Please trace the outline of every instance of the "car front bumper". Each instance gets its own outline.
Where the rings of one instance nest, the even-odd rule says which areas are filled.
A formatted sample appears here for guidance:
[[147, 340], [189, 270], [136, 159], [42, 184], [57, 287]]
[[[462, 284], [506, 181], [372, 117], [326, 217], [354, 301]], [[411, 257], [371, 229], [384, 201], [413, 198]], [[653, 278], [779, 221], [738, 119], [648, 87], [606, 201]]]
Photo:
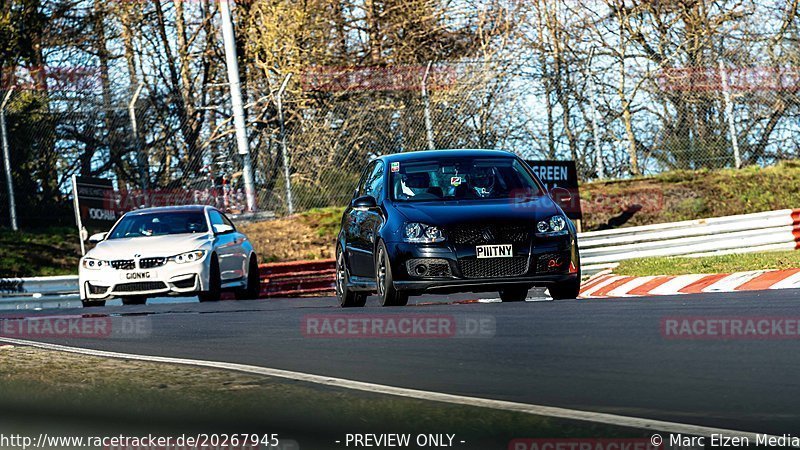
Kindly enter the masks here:
[[169, 295], [191, 295], [207, 289], [209, 266], [206, 258], [198, 262], [179, 264], [170, 261], [161, 267], [146, 269], [120, 270], [108, 267], [98, 270], [91, 270], [81, 267], [79, 271], [79, 281], [81, 300], [102, 300], [115, 297]]
[[[454, 246], [448, 243], [436, 244], [415, 244], [400, 242], [386, 244], [392, 263], [392, 272], [395, 288], [410, 293], [434, 292], [439, 293], [462, 292], [480, 292], [497, 291], [507, 287], [524, 286], [530, 287], [539, 286], [544, 287], [577, 280], [579, 276], [579, 258], [574, 239], [570, 235], [533, 240], [527, 244], [514, 246], [512, 256], [507, 258], [477, 258], [476, 246]], [[425, 265], [427, 272], [423, 274], [418, 273], [418, 265]]]

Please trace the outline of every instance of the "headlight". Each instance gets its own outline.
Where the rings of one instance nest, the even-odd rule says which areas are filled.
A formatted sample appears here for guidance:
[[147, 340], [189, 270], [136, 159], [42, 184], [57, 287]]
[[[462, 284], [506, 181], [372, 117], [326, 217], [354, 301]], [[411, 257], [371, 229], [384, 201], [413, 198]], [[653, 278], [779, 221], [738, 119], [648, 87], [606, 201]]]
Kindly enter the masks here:
[[432, 243], [444, 241], [444, 236], [442, 232], [438, 227], [417, 223], [407, 223], [404, 228], [404, 239], [406, 242], [419, 243]]
[[541, 221], [537, 223], [537, 231], [540, 233], [546, 233], [550, 230], [548, 221]]
[[560, 231], [564, 230], [566, 226], [565, 220], [560, 216], [554, 216], [550, 219], [549, 223], [551, 231], [557, 232]]
[[188, 252], [173, 256], [167, 259], [170, 261], [175, 262], [181, 264], [185, 263], [196, 262], [202, 260], [206, 253], [206, 250], [197, 250]]
[[104, 268], [110, 267], [110, 262], [108, 261], [91, 258], [84, 258], [82, 264], [83, 267], [90, 270], [98, 270]]
[[566, 222], [563, 216], [559, 215], [555, 215], [546, 220], [540, 221], [537, 224], [537, 235], [550, 236], [558, 236], [565, 235], [569, 233]]

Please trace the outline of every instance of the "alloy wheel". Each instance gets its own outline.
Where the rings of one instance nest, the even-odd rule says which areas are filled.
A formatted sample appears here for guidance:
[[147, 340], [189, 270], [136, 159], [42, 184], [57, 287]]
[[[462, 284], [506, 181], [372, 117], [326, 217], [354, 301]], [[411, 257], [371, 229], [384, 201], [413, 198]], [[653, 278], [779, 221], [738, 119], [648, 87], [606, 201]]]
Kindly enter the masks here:
[[386, 288], [385, 284], [386, 282], [386, 268], [385, 255], [382, 247], [379, 251], [378, 258], [377, 283], [378, 292], [380, 296], [384, 296]]

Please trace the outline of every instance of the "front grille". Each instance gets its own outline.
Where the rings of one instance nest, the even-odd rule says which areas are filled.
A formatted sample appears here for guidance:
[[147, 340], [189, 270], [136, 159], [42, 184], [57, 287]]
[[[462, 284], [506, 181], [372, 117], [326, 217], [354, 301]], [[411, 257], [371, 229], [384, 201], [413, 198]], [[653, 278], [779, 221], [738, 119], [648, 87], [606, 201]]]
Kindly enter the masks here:
[[175, 287], [183, 289], [186, 288], [191, 288], [195, 286], [196, 276], [193, 276], [189, 278], [184, 280], [176, 281], [172, 282], [172, 283]]
[[132, 260], [117, 260], [111, 261], [111, 265], [114, 269], [121, 270], [131, 270], [135, 269], [135, 261], [131, 259]]
[[139, 260], [139, 267], [142, 269], [147, 269], [159, 267], [163, 266], [166, 262], [166, 258], [162, 257], [154, 257], [152, 258], [143, 258]]
[[528, 242], [530, 238], [530, 232], [532, 228], [526, 225], [511, 225], [493, 224], [491, 225], [472, 225], [460, 226], [448, 231], [450, 237], [453, 243], [459, 245], [512, 244], [523, 244]]
[[108, 288], [107, 286], [97, 286], [90, 283], [87, 283], [88, 289], [90, 294], [103, 294], [107, 292]]
[[126, 283], [120, 284], [115, 286], [114, 292], [137, 292], [159, 290], [166, 288], [166, 285], [162, 282], [135, 282], [131, 283]]
[[459, 267], [464, 278], [496, 278], [520, 276], [525, 274], [528, 270], [528, 257], [514, 257], [512, 258], [497, 258], [475, 259], [463, 259], [459, 260]]
[[[406, 264], [407, 266], [408, 272], [411, 276], [423, 278], [435, 278], [450, 277], [452, 276], [449, 263], [446, 259], [431, 258], [409, 259]], [[418, 273], [417, 268], [423, 265], [425, 266], [425, 271], [422, 273]]]
[[538, 256], [538, 259], [536, 271], [538, 273], [548, 273], [561, 272], [567, 268], [570, 261], [569, 253], [565, 252], [560, 253], [546, 253]]

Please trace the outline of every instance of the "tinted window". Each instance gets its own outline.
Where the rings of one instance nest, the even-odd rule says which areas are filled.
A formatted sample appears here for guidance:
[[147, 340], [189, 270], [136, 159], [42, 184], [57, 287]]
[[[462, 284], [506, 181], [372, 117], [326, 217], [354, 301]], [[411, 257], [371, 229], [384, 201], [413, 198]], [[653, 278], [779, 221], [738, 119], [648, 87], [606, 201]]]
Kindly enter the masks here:
[[220, 213], [224, 223], [230, 226], [235, 229], [235, 227], [231, 220], [224, 214], [222, 214]]
[[222, 216], [219, 212], [215, 211], [209, 211], [209, 218], [212, 225], [221, 225], [226, 224]]
[[379, 200], [383, 194], [383, 164], [379, 161], [375, 163], [375, 164], [365, 183], [365, 195], [370, 195]]
[[124, 217], [109, 235], [108, 239], [114, 239], [178, 234], [201, 233], [209, 232], [204, 213], [199, 211], [185, 212], [151, 213], [141, 214], [129, 214]]
[[356, 197], [364, 196], [366, 191], [367, 181], [370, 177], [377, 161], [374, 161], [369, 164], [365, 168], [358, 185]]
[[518, 160], [513, 158], [454, 158], [438, 160], [421, 160], [402, 162], [398, 171], [391, 172], [392, 199], [402, 201], [443, 201], [469, 199], [489, 199], [536, 196], [545, 195], [542, 187]]

